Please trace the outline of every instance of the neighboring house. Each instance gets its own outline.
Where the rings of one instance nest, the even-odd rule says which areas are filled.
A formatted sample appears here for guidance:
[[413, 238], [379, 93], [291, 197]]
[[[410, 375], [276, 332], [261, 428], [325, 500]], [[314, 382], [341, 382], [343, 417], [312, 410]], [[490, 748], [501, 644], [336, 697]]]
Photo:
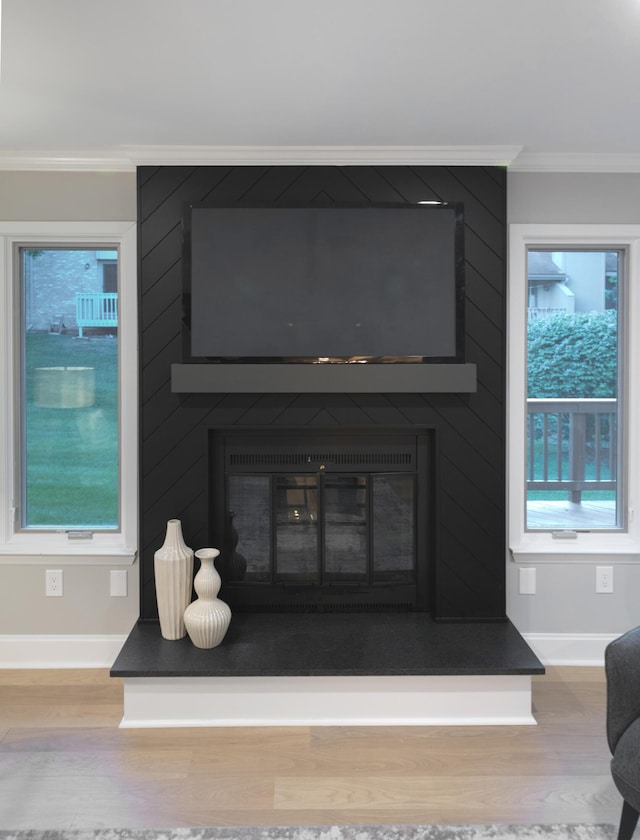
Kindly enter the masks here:
[[617, 278], [617, 262], [616, 255], [602, 252], [574, 251], [559, 252], [530, 250], [528, 257], [529, 317], [541, 317], [561, 312], [567, 313], [601, 311], [609, 307], [608, 294], [615, 286]]
[[28, 331], [43, 331], [60, 332], [78, 329], [81, 335], [83, 327], [92, 326], [117, 327], [117, 251], [84, 250], [35, 249], [25, 251], [24, 286], [25, 323]]

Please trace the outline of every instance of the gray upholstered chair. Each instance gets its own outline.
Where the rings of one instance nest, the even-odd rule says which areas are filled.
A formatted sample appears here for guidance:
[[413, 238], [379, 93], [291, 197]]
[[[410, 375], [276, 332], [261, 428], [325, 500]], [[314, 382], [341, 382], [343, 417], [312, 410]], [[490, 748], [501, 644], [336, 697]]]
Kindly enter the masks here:
[[605, 668], [607, 683], [607, 703], [606, 728], [608, 743], [612, 754], [611, 769], [614, 782], [624, 801], [617, 840], [630, 840], [637, 825], [640, 809], [640, 627], [629, 631], [608, 645], [605, 652]]

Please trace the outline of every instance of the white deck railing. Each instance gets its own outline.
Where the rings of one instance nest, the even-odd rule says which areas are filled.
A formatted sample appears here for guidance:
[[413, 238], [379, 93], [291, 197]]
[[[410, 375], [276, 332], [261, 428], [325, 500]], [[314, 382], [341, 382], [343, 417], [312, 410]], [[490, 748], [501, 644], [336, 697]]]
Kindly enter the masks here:
[[118, 327], [118, 293], [76, 293], [76, 321], [81, 338], [83, 334], [83, 328], [88, 327]]
[[546, 308], [530, 307], [528, 310], [528, 320], [548, 318], [558, 315], [565, 315], [574, 314], [571, 310], [560, 308], [544, 307]]
[[580, 502], [582, 490], [615, 490], [617, 473], [617, 402], [616, 398], [566, 399], [531, 399], [527, 400], [528, 416], [528, 448], [527, 489], [532, 490], [568, 490], [572, 502]]

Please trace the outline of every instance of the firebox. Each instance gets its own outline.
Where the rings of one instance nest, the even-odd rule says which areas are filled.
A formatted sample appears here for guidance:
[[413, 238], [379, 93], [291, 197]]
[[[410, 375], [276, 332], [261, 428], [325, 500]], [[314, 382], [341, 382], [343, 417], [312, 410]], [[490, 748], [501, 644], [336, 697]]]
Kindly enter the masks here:
[[434, 541], [432, 433], [428, 431], [362, 430], [311, 431], [266, 429], [258, 431], [212, 431], [210, 449], [211, 544], [222, 547], [218, 566], [224, 584], [220, 595], [236, 611], [431, 611], [430, 575]]

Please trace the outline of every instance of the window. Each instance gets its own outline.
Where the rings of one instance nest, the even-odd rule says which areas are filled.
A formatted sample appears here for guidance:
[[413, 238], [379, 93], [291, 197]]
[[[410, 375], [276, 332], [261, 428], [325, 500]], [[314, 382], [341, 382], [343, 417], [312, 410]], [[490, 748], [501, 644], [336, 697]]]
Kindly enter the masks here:
[[72, 562], [133, 561], [137, 539], [136, 407], [137, 403], [135, 227], [130, 223], [71, 223], [29, 224], [0, 224], [2, 260], [1, 284], [3, 299], [2, 341], [5, 361], [0, 377], [4, 399], [0, 417], [3, 446], [2, 457], [0, 537], [0, 560], [42, 562], [42, 555], [53, 555]]
[[623, 296], [626, 250], [574, 249], [553, 250], [530, 246], [527, 250], [528, 315], [527, 320], [527, 439], [526, 528], [532, 530], [611, 530], [625, 527], [623, 450], [624, 428], [619, 395], [624, 377], [624, 343]]
[[78, 248], [17, 246], [16, 262], [19, 266], [20, 316], [20, 485], [19, 524], [21, 528], [97, 530], [119, 528], [118, 455], [119, 443], [117, 280], [113, 291], [103, 292], [96, 249]]
[[638, 480], [638, 447], [632, 429], [638, 425], [638, 341], [630, 325], [640, 323], [638, 285], [640, 229], [636, 227], [512, 225], [510, 233], [508, 411], [509, 505], [509, 545], [516, 559], [586, 558], [603, 553], [627, 557], [640, 555], [640, 542], [634, 511]]

